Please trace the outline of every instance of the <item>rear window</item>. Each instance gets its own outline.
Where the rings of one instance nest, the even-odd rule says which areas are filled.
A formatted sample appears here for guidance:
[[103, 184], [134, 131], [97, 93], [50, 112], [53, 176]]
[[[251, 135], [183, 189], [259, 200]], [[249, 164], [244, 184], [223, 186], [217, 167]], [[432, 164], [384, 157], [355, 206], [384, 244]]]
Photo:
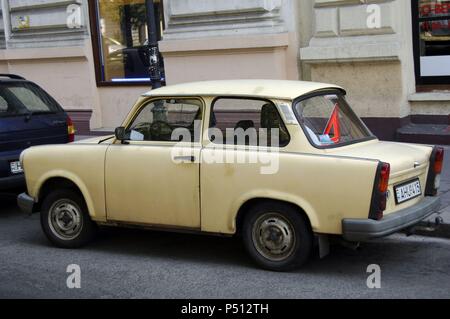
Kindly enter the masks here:
[[30, 114], [51, 113], [56, 113], [61, 111], [61, 110], [57, 103], [45, 92], [34, 84], [23, 82], [19, 82], [17, 83], [0, 83], [0, 117], [20, 115]]
[[352, 110], [342, 94], [332, 94], [326, 94], [314, 96], [300, 101], [294, 107], [295, 112], [309, 140], [316, 146], [326, 148], [365, 140], [375, 138], [372, 134]]

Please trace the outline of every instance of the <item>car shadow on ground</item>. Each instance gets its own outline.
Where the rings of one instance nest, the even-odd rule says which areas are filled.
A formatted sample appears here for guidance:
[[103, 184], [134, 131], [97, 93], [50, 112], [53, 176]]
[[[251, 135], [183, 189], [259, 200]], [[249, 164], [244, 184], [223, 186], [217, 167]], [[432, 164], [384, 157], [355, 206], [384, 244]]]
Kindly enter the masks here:
[[238, 266], [253, 267], [251, 260], [248, 257], [239, 237], [222, 237], [198, 234], [176, 233], [160, 231], [109, 227], [103, 227], [99, 233], [96, 240], [90, 245], [90, 249], [97, 251], [107, 252], [116, 254], [163, 258], [181, 261], [193, 261], [201, 263], [218, 264], [226, 264]]
[[[245, 251], [240, 237], [218, 237], [203, 235], [182, 234], [153, 231], [117, 228], [108, 228], [101, 231], [96, 241], [90, 245], [87, 249], [103, 253], [107, 252], [115, 255], [147, 257], [184, 262], [214, 265], [225, 265], [233, 267], [260, 270], [252, 261]], [[364, 243], [357, 249], [353, 249], [336, 244], [332, 245], [330, 253], [326, 258], [320, 260], [317, 246], [313, 249], [310, 260], [301, 268], [291, 273], [314, 274], [333, 273], [337, 274], [348, 273], [351, 268], [361, 268], [363, 273], [369, 264], [382, 264], [386, 261], [398, 260], [399, 265], [403, 265], [409, 259], [413, 260], [415, 254], [420, 254], [420, 250], [429, 248], [426, 243], [403, 241], [404, 235], [395, 236]]]
[[[239, 237], [221, 237], [163, 232], [150, 230], [105, 227], [101, 229], [95, 241], [81, 249], [81, 253], [85, 250], [92, 252], [134, 259], [153, 258], [178, 262], [198, 263], [208, 265], [220, 265], [259, 270], [247, 254]], [[397, 235], [393, 237], [389, 237], [361, 244], [358, 249], [353, 249], [336, 244], [332, 245], [330, 254], [323, 259], [319, 259], [317, 246], [313, 251], [310, 259], [304, 266], [292, 273], [313, 274], [341, 274], [348, 273], [350, 268], [360, 267], [364, 272], [366, 267], [371, 264], [382, 264], [386, 261], [398, 260], [399, 265], [404, 264], [409, 258], [414, 260], [414, 254], [420, 254], [420, 249], [429, 249], [428, 244], [401, 240], [404, 235]], [[38, 238], [34, 238], [32, 245], [52, 247], [43, 235]]]
[[0, 214], [4, 214], [9, 213], [15, 210], [18, 210], [17, 205], [17, 199], [18, 193], [16, 192], [0, 192]]
[[16, 192], [0, 192], [0, 200], [3, 204], [3, 202], [10, 204], [14, 204], [16, 201], [16, 200], [18, 193]]
[[[23, 244], [30, 246], [58, 250], [57, 254], [64, 258], [65, 253], [69, 256], [75, 254], [80, 255], [94, 253], [112, 255], [122, 258], [138, 259], [149, 258], [164, 259], [177, 262], [201, 263], [212, 265], [222, 265], [258, 269], [247, 254], [239, 237], [220, 237], [205, 235], [174, 233], [150, 230], [108, 227], [101, 227], [97, 238], [89, 245], [76, 251], [53, 248], [40, 229], [39, 214], [30, 217], [23, 216], [25, 221], [23, 227], [18, 234], [14, 234], [15, 238]], [[318, 258], [318, 248], [314, 248], [310, 261], [303, 267], [295, 272], [315, 274], [322, 273], [345, 273], [348, 266], [376, 264], [381, 264], [386, 260], [398, 259], [399, 263], [404, 263], [406, 259], [411, 258], [422, 249], [429, 249], [428, 244], [420, 241], [409, 241], [403, 240], [404, 235], [396, 235], [364, 243], [357, 249], [352, 249], [336, 244], [332, 245], [330, 253], [325, 259]], [[0, 218], [15, 224], [19, 211], [15, 203], [15, 195], [1, 196]]]

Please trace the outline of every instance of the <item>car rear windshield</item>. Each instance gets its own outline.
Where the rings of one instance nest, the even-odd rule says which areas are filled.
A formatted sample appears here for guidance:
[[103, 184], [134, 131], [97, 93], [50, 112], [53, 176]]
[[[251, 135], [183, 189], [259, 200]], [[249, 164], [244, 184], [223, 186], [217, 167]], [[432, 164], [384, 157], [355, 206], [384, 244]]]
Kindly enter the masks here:
[[23, 115], [29, 114], [52, 113], [56, 113], [62, 111], [56, 101], [51, 98], [50, 96], [37, 86], [33, 84], [25, 82], [18, 82], [16, 83], [0, 83], [0, 117]]
[[352, 110], [342, 93], [323, 93], [298, 101], [294, 106], [294, 110], [301, 125], [311, 143], [315, 146], [323, 148], [339, 146], [356, 142], [375, 138], [369, 130]]

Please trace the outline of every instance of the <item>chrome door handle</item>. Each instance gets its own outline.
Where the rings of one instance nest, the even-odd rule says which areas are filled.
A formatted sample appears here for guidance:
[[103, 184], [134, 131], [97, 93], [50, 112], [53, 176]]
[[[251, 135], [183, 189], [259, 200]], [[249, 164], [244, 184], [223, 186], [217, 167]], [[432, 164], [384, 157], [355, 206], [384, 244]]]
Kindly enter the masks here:
[[194, 163], [196, 159], [195, 156], [176, 156], [175, 155], [174, 160], [182, 162], [190, 162]]

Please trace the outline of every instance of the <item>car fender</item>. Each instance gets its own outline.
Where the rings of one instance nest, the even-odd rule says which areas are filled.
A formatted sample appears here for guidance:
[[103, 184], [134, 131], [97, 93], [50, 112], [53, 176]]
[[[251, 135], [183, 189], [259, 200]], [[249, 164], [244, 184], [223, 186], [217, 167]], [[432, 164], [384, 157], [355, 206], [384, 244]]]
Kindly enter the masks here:
[[36, 199], [40, 198], [42, 189], [46, 182], [53, 178], [59, 178], [66, 179], [70, 181], [77, 186], [81, 193], [86, 203], [90, 215], [94, 220], [97, 217], [95, 212], [94, 203], [89, 191], [86, 185], [82, 179], [78, 176], [70, 171], [64, 170], [58, 169], [60, 170], [52, 170], [47, 172], [39, 177], [39, 178], [35, 184], [35, 194], [30, 194]]
[[230, 225], [231, 229], [236, 230], [236, 222], [238, 213], [240, 209], [243, 205], [249, 201], [256, 199], [260, 199], [275, 200], [289, 203], [294, 205], [302, 209], [307, 216], [309, 220], [312, 227], [313, 231], [320, 228], [319, 219], [317, 213], [313, 208], [311, 204], [304, 198], [296, 194], [289, 193], [277, 191], [273, 189], [256, 189], [244, 194], [238, 198], [236, 200], [232, 206]]

